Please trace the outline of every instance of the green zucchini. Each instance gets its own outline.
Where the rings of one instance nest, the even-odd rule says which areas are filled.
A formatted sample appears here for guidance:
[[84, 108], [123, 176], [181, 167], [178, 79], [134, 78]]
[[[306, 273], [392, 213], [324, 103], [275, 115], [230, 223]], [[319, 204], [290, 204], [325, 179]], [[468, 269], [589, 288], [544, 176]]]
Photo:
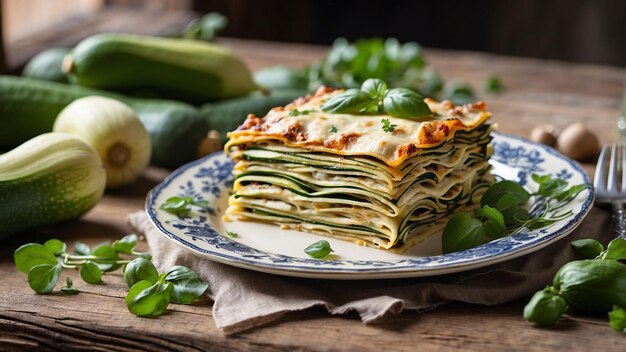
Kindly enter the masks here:
[[207, 103], [200, 107], [200, 113], [205, 118], [208, 123], [210, 130], [215, 130], [219, 132], [223, 143], [227, 140], [226, 134], [231, 131], [235, 130], [246, 118], [250, 114], [254, 114], [258, 116], [265, 116], [272, 107], [283, 106], [291, 102], [296, 98], [307, 93], [302, 90], [276, 90], [267, 95], [256, 93], [247, 96], [223, 101], [216, 103]]
[[235, 97], [247, 94], [258, 89], [247, 66], [237, 57], [228, 50], [218, 45], [196, 40], [134, 36], [119, 34], [100, 34], [87, 38], [78, 44], [64, 63], [64, 70], [70, 77], [71, 82], [81, 86], [123, 92], [142, 90], [154, 91], [164, 97], [195, 103], [203, 103], [210, 101]]
[[106, 174], [99, 156], [95, 150], [78, 137], [64, 133], [46, 133], [32, 139], [7, 153], [0, 156], [0, 239], [36, 226], [53, 223], [78, 217], [91, 208], [102, 196], [106, 182]]
[[64, 83], [68, 83], [68, 79], [62, 69], [62, 64], [66, 55], [70, 53], [71, 49], [65, 48], [52, 48], [43, 51], [33, 57], [24, 68], [22, 74], [23, 76], [33, 78], [50, 81]]
[[40, 134], [52, 131], [57, 115], [74, 100], [88, 96], [105, 96], [119, 100], [130, 106], [137, 114], [151, 136], [152, 150], [151, 163], [158, 166], [173, 168], [195, 159], [198, 147], [208, 131], [208, 124], [193, 106], [180, 102], [164, 100], [130, 98], [122, 95], [97, 90], [26, 78], [7, 76], [0, 76], [0, 133], [0, 149], [8, 150]]

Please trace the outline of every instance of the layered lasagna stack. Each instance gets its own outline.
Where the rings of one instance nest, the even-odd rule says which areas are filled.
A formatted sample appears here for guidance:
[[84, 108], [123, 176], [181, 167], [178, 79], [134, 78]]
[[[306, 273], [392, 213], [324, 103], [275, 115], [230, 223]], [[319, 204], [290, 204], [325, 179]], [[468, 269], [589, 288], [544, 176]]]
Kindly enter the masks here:
[[389, 116], [333, 114], [320, 111], [322, 103], [343, 91], [324, 88], [312, 96], [303, 97], [284, 107], [274, 108], [263, 118], [250, 115], [239, 129], [229, 134], [230, 139], [224, 148], [235, 162], [234, 171], [235, 180], [226, 215], [232, 219], [270, 222], [289, 228], [311, 232], [382, 249], [404, 249], [440, 231], [451, 214], [474, 207], [488, 186], [493, 182], [489, 167], [491, 125], [484, 123], [490, 116], [482, 102], [457, 107], [448, 101], [439, 102], [425, 99], [434, 115], [419, 120], [394, 118]]

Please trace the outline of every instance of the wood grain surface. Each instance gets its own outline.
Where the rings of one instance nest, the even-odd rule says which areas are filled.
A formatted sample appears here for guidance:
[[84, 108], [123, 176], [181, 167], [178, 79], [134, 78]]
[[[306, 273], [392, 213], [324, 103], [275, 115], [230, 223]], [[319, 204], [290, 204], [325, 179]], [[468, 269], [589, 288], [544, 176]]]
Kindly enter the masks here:
[[[125, 221], [128, 213], [142, 209], [147, 192], [168, 174], [169, 170], [149, 168], [135, 184], [120, 190], [108, 192], [99, 204], [81, 219], [26, 232], [0, 243], [0, 350], [70, 351], [75, 350], [110, 351], [217, 350], [240, 351], [379, 351], [383, 350], [412, 351], [466, 350], [471, 351], [547, 351], [556, 350], [579, 351], [626, 351], [626, 337], [611, 330], [605, 317], [567, 317], [556, 329], [537, 329], [526, 323], [520, 315], [526, 300], [493, 307], [476, 306], [453, 303], [425, 313], [407, 312], [388, 318], [384, 323], [365, 326], [355, 314], [332, 318], [319, 309], [287, 315], [277, 323], [233, 336], [226, 336], [215, 328], [211, 314], [211, 301], [204, 299], [190, 306], [172, 305], [167, 314], [155, 319], [138, 318], [127, 312], [123, 299], [127, 289], [119, 274], [106, 274], [103, 285], [86, 285], [78, 278], [76, 272], [62, 273], [71, 276], [81, 293], [75, 296], [33, 294], [28, 286], [26, 276], [14, 269], [11, 253], [21, 244], [57, 237], [71, 243], [77, 240], [91, 244], [120, 237], [131, 231]], [[626, 75], [625, 69], [504, 57], [478, 53], [426, 50], [427, 58], [446, 78], [462, 78], [479, 87], [488, 75], [498, 74], [507, 89], [501, 96], [483, 96], [501, 132], [524, 136], [537, 124], [550, 123], [560, 128], [577, 121], [585, 121], [604, 143], [616, 142], [615, 120]], [[278, 63], [294, 66], [304, 65], [321, 56], [328, 48], [291, 44], [221, 39], [220, 43], [233, 49], [254, 69]], [[586, 163], [585, 168], [590, 171], [594, 166]]]

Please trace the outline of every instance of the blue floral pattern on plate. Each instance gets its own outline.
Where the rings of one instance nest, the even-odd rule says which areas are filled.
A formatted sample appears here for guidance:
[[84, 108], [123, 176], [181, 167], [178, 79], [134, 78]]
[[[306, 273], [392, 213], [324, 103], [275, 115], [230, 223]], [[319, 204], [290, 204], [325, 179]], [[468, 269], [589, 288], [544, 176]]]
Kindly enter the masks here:
[[[147, 199], [146, 210], [150, 219], [163, 235], [196, 254], [224, 263], [255, 270], [292, 276], [353, 279], [410, 277], [435, 275], [471, 269], [519, 256], [534, 251], [568, 234], [582, 221], [593, 201], [593, 191], [582, 192], [572, 207], [574, 214], [569, 218], [544, 229], [519, 233], [467, 250], [450, 254], [407, 258], [400, 260], [326, 260], [301, 258], [272, 253], [251, 247], [223, 235], [225, 230], [218, 225], [224, 210], [218, 205], [225, 203], [232, 186], [232, 163], [221, 151], [185, 165], [173, 172], [164, 182], [153, 189]], [[548, 173], [576, 183], [589, 183], [588, 177], [578, 164], [562, 156], [551, 148], [509, 135], [493, 133], [493, 154], [494, 174], [503, 178], [514, 180], [532, 189], [533, 182], [528, 176], [534, 173], [544, 174]], [[159, 205], [170, 196], [190, 196], [198, 200], [206, 200], [210, 205], [181, 217], [159, 210]]]

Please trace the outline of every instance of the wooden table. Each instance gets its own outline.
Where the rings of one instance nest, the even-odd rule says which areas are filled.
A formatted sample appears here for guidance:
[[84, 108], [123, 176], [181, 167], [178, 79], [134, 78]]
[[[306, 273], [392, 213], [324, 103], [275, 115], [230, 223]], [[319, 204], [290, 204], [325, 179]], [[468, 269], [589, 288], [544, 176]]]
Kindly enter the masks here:
[[[124, 189], [108, 192], [93, 210], [78, 220], [30, 231], [0, 243], [0, 349], [67, 350], [83, 349], [98, 350], [237, 350], [270, 351], [317, 350], [375, 351], [391, 349], [405, 351], [453, 350], [459, 348], [478, 351], [541, 350], [584, 350], [625, 351], [626, 338], [610, 329], [605, 317], [567, 317], [555, 330], [535, 329], [522, 319], [521, 312], [526, 300], [493, 307], [487, 307], [453, 303], [425, 313], [406, 312], [380, 325], [364, 326], [355, 314], [333, 318], [319, 309], [291, 314], [278, 323], [229, 337], [217, 330], [212, 321], [210, 300], [204, 299], [192, 306], [172, 305], [168, 313], [156, 319], [138, 318], [127, 312], [123, 299], [127, 289], [119, 274], [107, 275], [103, 285], [86, 285], [71, 271], [75, 284], [82, 292], [77, 296], [51, 295], [35, 295], [28, 286], [26, 276], [14, 268], [11, 254], [20, 244], [57, 237], [71, 243], [78, 240], [91, 244], [118, 238], [131, 231], [125, 221], [127, 214], [142, 209], [146, 193], [168, 174], [168, 170], [149, 168], [138, 182]], [[446, 78], [461, 77], [479, 87], [488, 75], [498, 74], [507, 88], [502, 96], [483, 96], [502, 132], [526, 136], [536, 124], [549, 122], [561, 128], [574, 121], [587, 122], [604, 143], [617, 141], [615, 120], [626, 75], [624, 69], [496, 56], [486, 54], [428, 49], [427, 58]], [[328, 49], [324, 47], [223, 39], [219, 42], [232, 48], [254, 69], [277, 63], [300, 66], [320, 57]], [[589, 172], [594, 166], [584, 165]]]

